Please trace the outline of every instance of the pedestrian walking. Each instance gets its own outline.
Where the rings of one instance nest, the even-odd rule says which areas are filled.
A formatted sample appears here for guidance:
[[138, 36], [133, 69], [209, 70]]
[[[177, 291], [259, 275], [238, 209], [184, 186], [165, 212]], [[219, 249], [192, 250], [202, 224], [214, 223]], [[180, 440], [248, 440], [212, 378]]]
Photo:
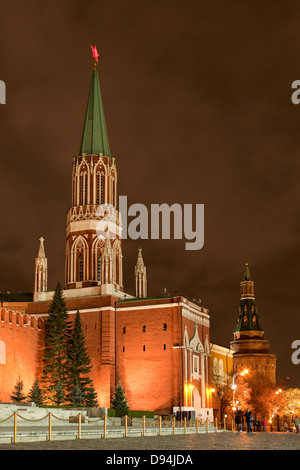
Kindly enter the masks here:
[[245, 418], [247, 426], [247, 432], [252, 432], [252, 423], [254, 419], [252, 414], [249, 408], [248, 408], [244, 416], [245, 416]]
[[263, 428], [263, 432], [266, 432], [266, 430], [268, 422], [266, 418], [263, 418], [262, 423]]
[[261, 428], [262, 424], [261, 418], [258, 418], [257, 423], [257, 431], [260, 432], [261, 432]]
[[236, 412], [235, 415], [235, 420], [237, 431], [238, 432], [242, 432], [242, 425], [243, 417], [243, 413], [239, 407], [238, 407]]
[[296, 416], [294, 420], [295, 427], [296, 429], [296, 433], [299, 433], [300, 419]]

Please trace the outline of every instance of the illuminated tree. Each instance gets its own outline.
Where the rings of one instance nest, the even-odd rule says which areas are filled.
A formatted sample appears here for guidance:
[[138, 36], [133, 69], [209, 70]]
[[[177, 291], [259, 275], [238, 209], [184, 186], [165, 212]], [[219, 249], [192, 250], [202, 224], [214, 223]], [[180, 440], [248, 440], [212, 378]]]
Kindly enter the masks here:
[[23, 382], [20, 377], [19, 378], [16, 384], [13, 392], [11, 396], [9, 397], [11, 398], [13, 402], [15, 402], [19, 403], [25, 400], [26, 400], [27, 396], [23, 394], [23, 389], [24, 385]]
[[[87, 350], [85, 342], [85, 337], [82, 328], [81, 320], [79, 311], [77, 311], [74, 322], [68, 348], [67, 365], [67, 383], [68, 397], [72, 404], [74, 404], [74, 398], [76, 402], [80, 401], [80, 404], [94, 403], [93, 407], [97, 401], [95, 395], [93, 401], [91, 392], [96, 393], [93, 387], [93, 381], [89, 378], [89, 374], [92, 368], [91, 362]], [[79, 398], [79, 391], [80, 389], [81, 398]], [[89, 398], [86, 397], [89, 393]]]
[[55, 403], [58, 406], [65, 402], [65, 398], [63, 386], [61, 381], [59, 380], [55, 389], [55, 394], [54, 392], [53, 400]]
[[256, 374], [248, 377], [248, 383], [250, 387], [251, 391], [251, 398], [249, 402], [249, 406], [252, 410], [252, 413], [258, 417], [269, 419], [273, 416], [276, 410], [276, 393], [275, 395], [276, 387], [263, 375]]
[[97, 394], [94, 388], [93, 384], [92, 382], [86, 394], [85, 402], [85, 406], [90, 407], [98, 407], [98, 403]]
[[212, 378], [212, 383], [216, 391], [217, 396], [219, 397], [220, 403], [220, 412], [221, 420], [223, 420], [226, 413], [233, 416], [232, 406], [233, 391], [231, 385], [232, 379], [228, 376], [221, 376], [213, 373]]
[[300, 389], [296, 388], [289, 388], [291, 389], [284, 390], [282, 391], [281, 396], [282, 401], [281, 402], [281, 415], [284, 415], [285, 418], [289, 423], [293, 421], [296, 416], [300, 418]]
[[[42, 379], [47, 397], [52, 401], [61, 403], [61, 395], [64, 394], [64, 390], [66, 383], [66, 366], [69, 338], [69, 326], [67, 310], [60, 283], [58, 281], [49, 309], [49, 313], [45, 328], [45, 346], [43, 362], [43, 375]], [[62, 394], [60, 390], [62, 386]]]
[[34, 382], [32, 387], [28, 395], [28, 399], [38, 405], [42, 405], [44, 400], [43, 396], [43, 392], [41, 388], [40, 389], [39, 381], [37, 378]]
[[122, 417], [128, 414], [129, 408], [127, 402], [123, 385], [122, 385], [120, 381], [116, 387], [112, 402], [112, 408], [115, 409], [116, 416], [121, 417]]
[[69, 397], [72, 405], [75, 406], [81, 406], [84, 400], [84, 396], [82, 392], [78, 383], [79, 382], [77, 382]]
[[249, 406], [251, 398], [251, 390], [247, 381], [244, 376], [238, 375], [235, 381], [236, 388], [234, 392], [234, 402], [235, 406], [237, 405], [242, 409], [247, 409]]

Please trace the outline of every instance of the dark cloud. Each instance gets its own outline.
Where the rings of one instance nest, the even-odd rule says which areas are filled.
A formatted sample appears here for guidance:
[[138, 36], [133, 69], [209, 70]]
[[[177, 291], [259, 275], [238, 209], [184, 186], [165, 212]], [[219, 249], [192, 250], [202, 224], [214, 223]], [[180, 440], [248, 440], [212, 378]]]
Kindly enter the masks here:
[[141, 202], [149, 206], [153, 203], [205, 203], [205, 246], [198, 252], [184, 251], [184, 241], [124, 241], [124, 270], [126, 289], [134, 290], [134, 268], [138, 245], [142, 244], [149, 280], [149, 294], [160, 294], [165, 286], [170, 292], [177, 291], [201, 300], [203, 305], [211, 310], [212, 340], [228, 347], [231, 340], [239, 302], [239, 285], [245, 261], [249, 261], [266, 336], [278, 358], [278, 377], [289, 375], [294, 384], [300, 386], [296, 368], [290, 361], [290, 345], [298, 334], [299, 233], [300, 109], [291, 103], [291, 82], [300, 78], [299, 3], [295, 1], [237, 2], [159, 1], [71, 1], [44, 3], [32, 0], [22, 1], [12, 0], [1, 5], [0, 34], [0, 77], [7, 85], [7, 104], [0, 107], [1, 133], [0, 170], [1, 174], [0, 291], [30, 291], [33, 287], [33, 268], [40, 235], [44, 235], [49, 269], [49, 287], [53, 287], [58, 276], [64, 277], [65, 217], [70, 204], [72, 158], [78, 153], [91, 75], [90, 43], [96, 42], [100, 53], [100, 79], [111, 149], [118, 162], [119, 194], [128, 196], [128, 203]]

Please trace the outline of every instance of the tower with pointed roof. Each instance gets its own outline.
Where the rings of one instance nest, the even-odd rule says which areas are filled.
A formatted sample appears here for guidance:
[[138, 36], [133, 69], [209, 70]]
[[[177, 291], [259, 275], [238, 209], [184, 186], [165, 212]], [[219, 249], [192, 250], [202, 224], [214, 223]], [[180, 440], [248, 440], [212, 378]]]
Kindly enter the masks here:
[[91, 287], [98, 287], [99, 294], [114, 294], [119, 291], [123, 292], [122, 248], [120, 219], [117, 204], [117, 169], [115, 160], [111, 155], [107, 131], [96, 60], [95, 60], [92, 76], [79, 155], [73, 159], [72, 186], [72, 205], [67, 215], [66, 232], [65, 283], [67, 289]]
[[[65, 270], [65, 287], [62, 291], [70, 323], [74, 323], [78, 310], [85, 335], [85, 342], [93, 368], [90, 373], [98, 399], [99, 407], [109, 408], [119, 379], [125, 388], [130, 409], [151, 410], [161, 414], [176, 414], [178, 419], [213, 419], [212, 396], [210, 389], [210, 315], [207, 309], [181, 295], [169, 295], [147, 298], [147, 286], [146, 269], [140, 248], [135, 270], [136, 282], [136, 297], [123, 291], [121, 223], [117, 205], [117, 169], [115, 160], [111, 154], [107, 133], [97, 69], [97, 49], [92, 47], [95, 60], [79, 153], [73, 160], [71, 209], [67, 212]], [[1, 330], [0, 353], [0, 400], [7, 402], [20, 371], [24, 380], [25, 390], [29, 390], [35, 378], [41, 376], [43, 368], [42, 353], [44, 342], [44, 330], [55, 291], [47, 289], [47, 260], [42, 237], [35, 263], [35, 276], [34, 301], [31, 296], [23, 302], [4, 302], [0, 309]]]
[[139, 298], [146, 298], [147, 296], [147, 284], [146, 267], [144, 264], [142, 253], [142, 248], [139, 248], [138, 251], [137, 263], [135, 267], [135, 271], [136, 291], [136, 297]]
[[44, 300], [44, 297], [47, 290], [47, 259], [45, 253], [44, 243], [44, 239], [42, 236], [39, 240], [40, 244], [39, 245], [38, 255], [35, 261], [35, 270], [34, 293], [34, 301]]
[[276, 384], [276, 356], [269, 353], [269, 341], [265, 340], [261, 320], [255, 300], [254, 289], [254, 283], [251, 277], [250, 271], [248, 263], [246, 263], [243, 279], [240, 283], [240, 303], [238, 316], [236, 326], [234, 332], [234, 341], [230, 343], [233, 351], [233, 367], [236, 372], [246, 369], [262, 374], [272, 383]]

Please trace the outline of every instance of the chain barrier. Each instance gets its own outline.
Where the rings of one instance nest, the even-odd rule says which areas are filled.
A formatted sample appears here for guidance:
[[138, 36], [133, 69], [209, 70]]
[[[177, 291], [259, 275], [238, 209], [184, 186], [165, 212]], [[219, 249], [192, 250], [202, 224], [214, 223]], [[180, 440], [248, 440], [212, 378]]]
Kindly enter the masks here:
[[1, 423], [2, 423], [8, 420], [14, 416], [14, 414], [10, 415], [10, 416], [6, 418], [1, 421], [0, 422]]
[[214, 427], [216, 432], [223, 429], [225, 432], [228, 427], [234, 429], [233, 418], [230, 422], [225, 419], [220, 422], [217, 418], [210, 420], [208, 416], [205, 420], [197, 418], [194, 421], [190, 419], [176, 420], [175, 416], [170, 420], [166, 420], [160, 416], [153, 419], [148, 419], [145, 415], [141, 418], [131, 418], [127, 416], [116, 418], [115, 419], [105, 415], [97, 419], [91, 420], [79, 413], [77, 415], [66, 418], [61, 418], [55, 415], [50, 412], [42, 418], [36, 419], [29, 419], [22, 416], [16, 412], [0, 421], [1, 424], [14, 417], [14, 424], [13, 428], [14, 432], [13, 437], [13, 442], [17, 443], [17, 417], [28, 422], [38, 422], [48, 418], [48, 438], [51, 442], [52, 436], [52, 418], [62, 421], [72, 422], [73, 421], [78, 420], [78, 432], [77, 437], [81, 440], [81, 431], [82, 419], [88, 423], [95, 423], [103, 421], [103, 430], [102, 437], [107, 438], [107, 426], [108, 422], [115, 424], [124, 425], [124, 436], [128, 438], [128, 423], [130, 427], [135, 423], [138, 427], [142, 426], [142, 435], [146, 436], [146, 429], [155, 427], [158, 428], [158, 433], [160, 436], [163, 428], [173, 428], [173, 435], [176, 435], [175, 428], [184, 428], [184, 433], [187, 434], [187, 428], [196, 428], [196, 432], [198, 435], [200, 429], [206, 427], [206, 432], [209, 432], [210, 424]]

